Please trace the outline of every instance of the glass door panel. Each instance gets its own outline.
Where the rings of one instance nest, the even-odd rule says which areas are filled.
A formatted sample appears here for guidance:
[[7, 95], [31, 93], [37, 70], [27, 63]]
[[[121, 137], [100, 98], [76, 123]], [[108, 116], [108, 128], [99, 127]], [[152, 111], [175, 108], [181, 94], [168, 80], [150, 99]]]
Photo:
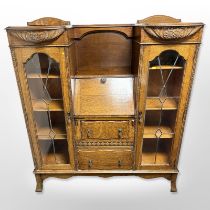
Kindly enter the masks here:
[[69, 164], [69, 159], [67, 139], [64, 114], [62, 95], [62, 90], [61, 85], [59, 64], [47, 55], [42, 53], [36, 53], [26, 62], [25, 66], [33, 109], [33, 113], [36, 124], [37, 135], [38, 143], [42, 157], [43, 164]]
[[149, 68], [148, 89], [147, 91], [145, 119], [143, 138], [142, 157], [142, 165], [153, 164], [170, 164], [170, 155], [172, 142], [174, 137], [174, 133], [177, 110], [178, 109], [180, 93], [181, 88], [185, 62], [183, 58], [175, 51], [169, 50], [163, 52], [153, 60], [150, 63]]

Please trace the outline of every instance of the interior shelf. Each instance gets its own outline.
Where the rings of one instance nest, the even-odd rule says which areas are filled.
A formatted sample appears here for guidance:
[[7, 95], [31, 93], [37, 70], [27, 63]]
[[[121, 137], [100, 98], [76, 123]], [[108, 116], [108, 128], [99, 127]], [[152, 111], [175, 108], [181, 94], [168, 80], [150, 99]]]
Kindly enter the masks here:
[[54, 151], [51, 139], [48, 141], [41, 141], [39, 142], [42, 155], [43, 163], [46, 164], [68, 164], [69, 162], [68, 148], [66, 140], [56, 141], [54, 142], [55, 154]]
[[122, 67], [120, 66], [116, 66], [112, 67], [81, 67], [77, 70], [75, 75], [74, 78], [90, 78], [94, 76], [95, 77], [99, 77], [103, 76], [110, 77], [133, 77], [132, 73], [131, 72], [131, 67], [129, 66]]
[[27, 73], [27, 78], [31, 79], [44, 78], [51, 78], [49, 79], [53, 78], [51, 79], [56, 78], [60, 78], [60, 75], [52, 74], [47, 75], [47, 73], [37, 74], [39, 73], [29, 73], [28, 75]]
[[167, 98], [163, 104], [163, 108], [161, 102], [159, 99], [160, 98], [154, 97], [148, 97], [146, 100], [146, 110], [160, 110], [162, 106], [163, 111], [164, 110], [177, 110], [177, 100], [174, 98]]
[[144, 129], [144, 133], [143, 138], [156, 138], [156, 135], [155, 134], [158, 129], [160, 129], [162, 133], [161, 137], [159, 138], [173, 138], [174, 134], [171, 128], [167, 126], [159, 126], [161, 127], [155, 126], [145, 126]]
[[[48, 106], [44, 101], [40, 100], [32, 100], [32, 104], [34, 112], [35, 111], [48, 111]], [[63, 111], [63, 101], [61, 100], [51, 100], [53, 101], [48, 101], [49, 105], [49, 111]]]
[[62, 139], [66, 139], [67, 137], [65, 128], [61, 126], [56, 126], [58, 127], [53, 126], [53, 129], [54, 133], [52, 132], [51, 131], [49, 127], [38, 127], [37, 130], [38, 139], [41, 140], [46, 140], [50, 139], [50, 135], [52, 138], [54, 135], [54, 139], [57, 140]]
[[166, 65], [162, 65], [160, 66], [155, 66], [149, 67], [149, 70], [161, 70], [159, 69], [164, 70], [172, 70], [170, 69], [180, 70], [184, 68], [181, 66], [176, 66]]
[[156, 162], [155, 159], [155, 152], [144, 152], [142, 155], [142, 163], [143, 165], [147, 165], [160, 164], [160, 165], [162, 164], [164, 165], [169, 164], [168, 154], [165, 152], [158, 152], [156, 155]]

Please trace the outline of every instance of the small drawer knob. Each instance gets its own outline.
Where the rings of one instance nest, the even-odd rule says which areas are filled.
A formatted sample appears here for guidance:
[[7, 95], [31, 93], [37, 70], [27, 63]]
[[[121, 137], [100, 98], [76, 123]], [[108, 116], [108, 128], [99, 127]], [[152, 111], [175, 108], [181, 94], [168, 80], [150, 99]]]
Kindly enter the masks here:
[[101, 84], [105, 84], [106, 82], [106, 78], [101, 78], [100, 80]]
[[120, 159], [118, 162], [118, 167], [121, 167], [122, 165], [122, 161]]

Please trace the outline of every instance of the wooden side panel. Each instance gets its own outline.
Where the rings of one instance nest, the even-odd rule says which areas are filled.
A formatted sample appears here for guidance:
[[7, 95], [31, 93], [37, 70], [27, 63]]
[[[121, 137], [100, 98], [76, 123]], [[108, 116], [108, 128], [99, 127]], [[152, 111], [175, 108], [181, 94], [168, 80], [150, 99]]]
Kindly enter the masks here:
[[171, 153], [171, 165], [175, 167], [177, 167], [179, 157], [179, 153], [181, 145], [182, 139], [185, 123], [186, 116], [190, 99], [191, 89], [194, 77], [196, 64], [199, 45], [193, 45], [189, 46], [188, 54], [185, 73], [184, 75], [181, 93], [180, 98], [179, 107], [177, 115], [175, 131], [175, 136]]
[[[74, 137], [73, 132], [73, 112], [72, 97], [71, 92], [72, 94], [71, 87], [71, 81], [69, 75], [69, 59], [68, 48], [59, 48], [60, 52], [61, 69], [60, 67], [62, 85], [63, 95], [63, 99], [65, 112], [64, 112], [66, 115], [66, 124], [68, 139], [69, 145], [70, 159], [71, 167], [74, 168], [75, 166], [75, 162], [74, 145], [73, 141]], [[70, 115], [68, 114], [69, 112], [70, 114]], [[70, 117], [71, 119], [68, 118]]]
[[16, 78], [18, 86], [22, 104], [22, 106], [25, 118], [26, 125], [30, 143], [33, 158], [35, 166], [37, 169], [41, 168], [42, 163], [41, 159], [41, 155], [39, 150], [36, 138], [36, 131], [32, 114], [32, 106], [26, 78], [25, 72], [23, 68], [21, 53], [22, 55], [22, 49], [19, 49], [11, 48], [11, 52], [13, 61], [14, 69], [16, 74]]

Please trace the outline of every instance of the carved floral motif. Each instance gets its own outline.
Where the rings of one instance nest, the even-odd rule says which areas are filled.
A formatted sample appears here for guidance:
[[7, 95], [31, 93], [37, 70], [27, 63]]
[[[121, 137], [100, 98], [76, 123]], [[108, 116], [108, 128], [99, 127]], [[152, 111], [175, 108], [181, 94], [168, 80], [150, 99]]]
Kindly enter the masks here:
[[186, 38], [194, 34], [202, 28], [202, 26], [145, 26], [144, 29], [147, 33], [155, 38], [161, 39], [164, 40], [177, 40]]
[[64, 32], [64, 28], [59, 28], [61, 29], [52, 29], [36, 30], [26, 31], [28, 30], [18, 31], [12, 31], [11, 34], [22, 40], [29, 42], [35, 43], [39, 43], [53, 40], [57, 38]]

